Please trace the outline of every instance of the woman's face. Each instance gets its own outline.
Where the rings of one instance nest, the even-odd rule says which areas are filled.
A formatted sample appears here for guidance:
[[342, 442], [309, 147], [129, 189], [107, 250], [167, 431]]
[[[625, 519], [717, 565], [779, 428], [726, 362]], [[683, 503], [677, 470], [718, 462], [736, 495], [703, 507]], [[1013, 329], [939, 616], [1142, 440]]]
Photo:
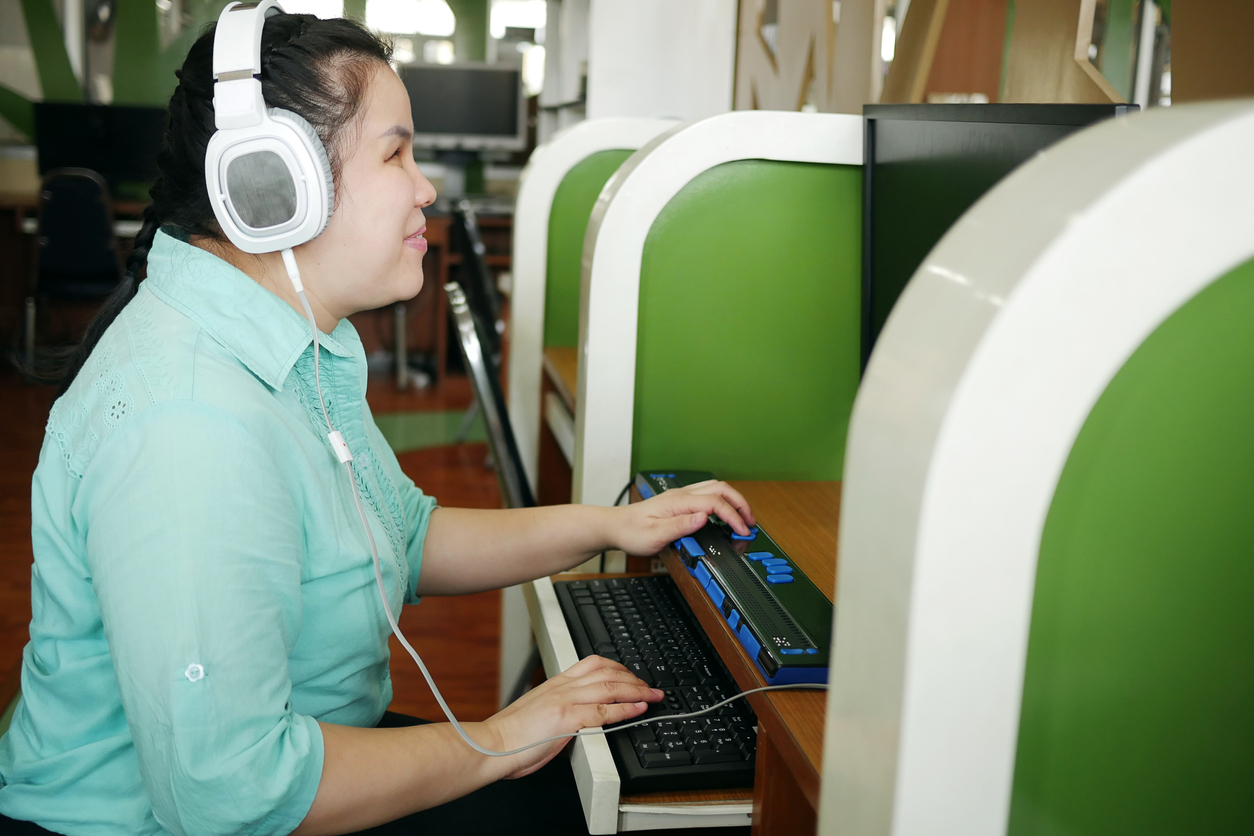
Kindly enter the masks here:
[[347, 128], [342, 170], [336, 189], [336, 207], [324, 233], [296, 250], [305, 283], [326, 311], [338, 319], [355, 312], [372, 309], [416, 296], [423, 284], [422, 259], [427, 247], [423, 209], [435, 200], [435, 189], [419, 170], [412, 154], [412, 120], [408, 95], [398, 76], [382, 63], [374, 72], [356, 127]]

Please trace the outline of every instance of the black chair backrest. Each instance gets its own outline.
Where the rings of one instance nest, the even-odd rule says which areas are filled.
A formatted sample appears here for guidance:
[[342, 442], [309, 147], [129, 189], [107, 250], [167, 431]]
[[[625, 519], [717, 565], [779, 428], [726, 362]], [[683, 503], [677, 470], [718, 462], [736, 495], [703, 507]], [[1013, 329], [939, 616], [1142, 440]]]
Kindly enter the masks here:
[[107, 295], [121, 280], [121, 272], [113, 226], [111, 202], [106, 184], [98, 174], [88, 169], [65, 168], [51, 171], [43, 178], [39, 206], [39, 250], [37, 262], [37, 288], [40, 293], [94, 296]]
[[489, 355], [498, 363], [501, 353], [501, 332], [503, 324], [501, 318], [499, 297], [486, 258], [486, 250], [481, 237], [474, 208], [469, 201], [462, 200], [453, 211], [454, 223], [450, 226], [453, 243], [462, 258], [459, 280], [469, 306], [484, 327], [483, 344]]
[[469, 306], [466, 294], [458, 282], [450, 282], [444, 286], [449, 298], [450, 317], [457, 332], [460, 350], [488, 431], [488, 438], [503, 497], [509, 507], [532, 507], [537, 504], [525, 474], [500, 384], [499, 367], [485, 350], [483, 335], [486, 328]]

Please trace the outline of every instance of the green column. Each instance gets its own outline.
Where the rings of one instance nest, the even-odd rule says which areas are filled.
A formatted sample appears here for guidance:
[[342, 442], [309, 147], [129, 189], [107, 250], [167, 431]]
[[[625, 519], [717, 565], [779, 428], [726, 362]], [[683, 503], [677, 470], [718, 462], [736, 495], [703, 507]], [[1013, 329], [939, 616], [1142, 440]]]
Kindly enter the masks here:
[[81, 89], [71, 66], [57, 15], [50, 0], [22, 0], [21, 5], [28, 37], [34, 56], [44, 101], [81, 102], [83, 98]]
[[459, 61], [486, 61], [487, 40], [489, 35], [489, 0], [447, 0], [456, 18], [456, 29], [453, 36], [455, 58]]
[[344, 0], [343, 9], [343, 17], [353, 19], [362, 22], [365, 20], [365, 14], [366, 0]]

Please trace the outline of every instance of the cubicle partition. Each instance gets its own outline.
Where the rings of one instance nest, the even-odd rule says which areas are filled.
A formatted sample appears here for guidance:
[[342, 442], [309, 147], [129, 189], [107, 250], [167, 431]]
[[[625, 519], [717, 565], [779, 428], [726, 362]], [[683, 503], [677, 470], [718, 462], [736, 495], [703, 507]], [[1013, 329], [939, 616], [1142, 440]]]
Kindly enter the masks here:
[[[575, 348], [578, 316], [579, 270], [584, 235], [591, 210], [606, 181], [635, 150], [678, 123], [674, 120], [631, 118], [585, 120], [561, 132], [534, 152], [522, 176], [514, 217], [510, 335], [507, 391], [509, 414], [522, 463], [533, 493], [537, 493], [542, 412], [542, 370], [545, 347]], [[502, 602], [502, 641], [498, 698], [502, 706], [507, 703], [521, 677], [526, 677], [531, 643], [526, 607], [519, 587], [505, 589]], [[559, 447], [563, 442], [573, 456], [573, 417], [567, 409], [551, 410]]]
[[846, 455], [834, 655], [828, 704], [820, 832], [859, 836], [905, 833], [1024, 834], [1250, 833], [1254, 825], [1248, 794], [1254, 783], [1254, 671], [1248, 642], [1254, 631], [1254, 339], [1254, 103], [1246, 101], [1158, 109], [1093, 127], [1051, 148], [1000, 183], [953, 227], [917, 271], [880, 335], [855, 406]]
[[573, 493], [574, 501], [611, 505], [637, 467], [679, 467], [710, 470], [728, 478], [838, 479], [843, 463], [845, 427], [858, 385], [859, 363], [862, 119], [850, 115], [744, 111], [721, 115], [675, 130], [632, 157], [601, 194], [588, 227], [583, 254]]
[[538, 445], [541, 428], [541, 379], [544, 347], [575, 347], [577, 339], [579, 275], [584, 236], [592, 208], [605, 183], [631, 154], [658, 135], [678, 124], [675, 120], [628, 118], [585, 120], [561, 132], [535, 151], [522, 175], [514, 218], [508, 393], [511, 415], [525, 469], [534, 490], [537, 486]]
[[[732, 478], [828, 480], [819, 493], [835, 493], [844, 458], [844, 430], [858, 385], [859, 357], [862, 123], [857, 116], [761, 112], [728, 113], [673, 129], [645, 146], [622, 165], [598, 197], [582, 248], [574, 480], [575, 501], [612, 505], [636, 466], [706, 468]], [[574, 744], [573, 765], [591, 832], [750, 824], [754, 791], [620, 798], [619, 779], [609, 748], [601, 737], [584, 737]], [[524, 586], [544, 666], [551, 676], [578, 659], [549, 579]]]

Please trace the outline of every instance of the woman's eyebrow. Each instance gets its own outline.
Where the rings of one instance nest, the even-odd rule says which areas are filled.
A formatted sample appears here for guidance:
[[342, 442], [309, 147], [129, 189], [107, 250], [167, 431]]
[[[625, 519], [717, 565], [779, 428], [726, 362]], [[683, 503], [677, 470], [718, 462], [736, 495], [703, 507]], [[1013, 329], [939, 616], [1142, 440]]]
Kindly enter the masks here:
[[399, 136], [405, 139], [412, 141], [413, 134], [412, 130], [400, 125], [395, 125], [383, 133], [379, 138], [384, 139], [394, 136]]

